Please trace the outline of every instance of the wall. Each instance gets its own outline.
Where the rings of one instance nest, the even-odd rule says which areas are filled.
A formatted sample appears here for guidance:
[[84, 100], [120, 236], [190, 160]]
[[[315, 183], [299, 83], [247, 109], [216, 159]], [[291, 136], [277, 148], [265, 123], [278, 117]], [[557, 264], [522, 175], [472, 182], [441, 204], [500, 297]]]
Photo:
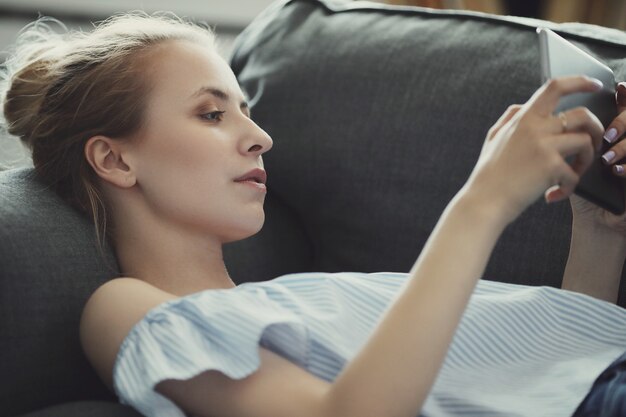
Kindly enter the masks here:
[[[195, 21], [207, 23], [213, 27], [222, 41], [221, 52], [224, 56], [229, 53], [233, 39], [253, 18], [272, 2], [272, 0], [155, 0], [148, 1], [142, 0], [0, 0], [0, 51], [5, 51], [7, 47], [14, 39], [17, 31], [29, 22], [37, 18], [39, 14], [55, 17], [64, 22], [68, 27], [89, 30], [91, 26], [90, 22], [104, 19], [112, 14], [124, 11], [141, 9], [150, 12], [161, 10], [171, 11], [181, 16], [188, 17]], [[0, 61], [6, 54], [0, 52]]]

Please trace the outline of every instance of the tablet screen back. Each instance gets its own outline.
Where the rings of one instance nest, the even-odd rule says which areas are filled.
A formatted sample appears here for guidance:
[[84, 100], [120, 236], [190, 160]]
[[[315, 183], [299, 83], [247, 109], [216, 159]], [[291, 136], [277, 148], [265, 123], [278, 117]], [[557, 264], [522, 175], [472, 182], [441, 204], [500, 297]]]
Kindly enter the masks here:
[[[592, 93], [576, 93], [561, 98], [555, 113], [582, 106], [587, 108], [596, 115], [605, 128], [609, 125], [617, 115], [617, 109], [615, 101], [615, 79], [612, 70], [607, 66], [549, 29], [538, 28], [542, 77], [544, 82], [549, 79], [569, 75], [585, 75], [599, 79], [605, 85], [601, 91]], [[601, 156], [611, 145], [603, 141], [603, 148], [600, 154], [596, 156], [592, 165], [580, 180], [575, 193], [616, 214], [624, 212], [624, 181], [611, 173], [611, 168], [602, 163]]]

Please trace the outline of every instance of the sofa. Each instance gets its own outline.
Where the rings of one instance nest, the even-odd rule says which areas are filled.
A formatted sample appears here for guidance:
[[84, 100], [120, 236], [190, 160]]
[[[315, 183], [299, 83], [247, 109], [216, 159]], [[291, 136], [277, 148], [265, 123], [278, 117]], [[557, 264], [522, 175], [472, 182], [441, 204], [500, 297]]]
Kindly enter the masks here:
[[[225, 245], [224, 256], [230, 274], [236, 282], [265, 280], [293, 272], [320, 271], [409, 271], [445, 205], [469, 176], [487, 131], [509, 104], [525, 102], [541, 83], [536, 26], [547, 26], [596, 56], [613, 69], [618, 81], [626, 79], [626, 32], [577, 23], [558, 24], [537, 20], [478, 13], [329, 0], [279, 0], [268, 7], [237, 39], [229, 62], [250, 99], [253, 119], [273, 137], [275, 147], [264, 156], [268, 177], [266, 222], [261, 232], [246, 240]], [[30, 417], [136, 417], [140, 414], [118, 402], [97, 378], [80, 350], [77, 325], [84, 302], [100, 284], [120, 274], [111, 248], [99, 254], [91, 224], [37, 181], [29, 167], [0, 172], [0, 416]], [[568, 202], [549, 205], [540, 200], [505, 230], [482, 279], [559, 287], [569, 247], [571, 214]], [[626, 306], [626, 289], [622, 284], [618, 304]]]

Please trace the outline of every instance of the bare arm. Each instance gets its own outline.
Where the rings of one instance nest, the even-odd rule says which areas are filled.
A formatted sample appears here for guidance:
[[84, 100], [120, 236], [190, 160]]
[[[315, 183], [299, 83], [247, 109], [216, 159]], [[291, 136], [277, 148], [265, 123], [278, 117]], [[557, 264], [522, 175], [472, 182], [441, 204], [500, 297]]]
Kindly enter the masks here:
[[[478, 162], [467, 183], [447, 207], [411, 271], [408, 283], [388, 310], [363, 348], [332, 383], [322, 381], [278, 356], [260, 348], [262, 363], [260, 369], [249, 377], [236, 382], [213, 370], [186, 381], [166, 380], [155, 388], [187, 411], [202, 417], [291, 417], [295, 415], [303, 417], [413, 417], [420, 411], [447, 352], [448, 347], [474, 288], [504, 227], [551, 186], [558, 183], [561, 187], [549, 197], [555, 201], [566, 197], [572, 192], [581, 172], [588, 167], [593, 155], [592, 139], [601, 139], [601, 127], [584, 112], [577, 116], [586, 133], [562, 132], [560, 120], [551, 115], [562, 94], [598, 89], [591, 81], [576, 76], [557, 82], [551, 82], [538, 91], [524, 107], [512, 107], [491, 129]], [[134, 318], [125, 317], [120, 325], [115, 324], [116, 316], [104, 317], [110, 297], [103, 291], [86, 309], [83, 325], [83, 343], [93, 364], [102, 354], [111, 364], [117, 350], [110, 347], [103, 354], [91, 345], [104, 334], [121, 340], [128, 330], [128, 323], [137, 322], [144, 307], [133, 310]], [[137, 304], [156, 305], [161, 295], [146, 299], [134, 295], [130, 298]], [[130, 296], [126, 289], [113, 294], [117, 300]], [[577, 156], [572, 169], [564, 160], [564, 156]]]
[[423, 405], [445, 356], [455, 330], [477, 281], [482, 274], [494, 245], [505, 224], [499, 221], [495, 211], [490, 210], [489, 203], [475, 200], [473, 196], [461, 193], [452, 202], [445, 211], [411, 272], [411, 281], [390, 309], [367, 344], [338, 378], [329, 393], [333, 410], [331, 416], [401, 416], [414, 417]]
[[584, 218], [579, 218], [575, 215], [573, 220], [572, 233], [569, 254], [563, 277], [562, 288], [586, 294], [613, 303], [617, 302], [618, 293], [624, 261], [626, 257], [626, 236], [607, 226]]
[[[561, 185], [551, 199], [566, 198], [573, 190], [580, 174], [589, 166], [593, 155], [593, 141], [598, 145], [602, 132], [601, 125], [584, 111], [572, 115], [572, 120], [584, 133], [570, 134], [561, 130], [561, 123], [551, 115], [560, 95], [586, 88], [590, 91], [594, 88], [588, 83], [570, 80], [562, 84], [552, 83], [530, 100], [526, 107], [511, 107], [490, 131], [477, 165], [468, 182], [447, 207], [410, 273], [408, 284], [383, 317], [369, 340], [337, 378], [318, 398], [322, 405], [316, 408], [321, 416], [336, 417], [415, 416], [421, 409], [444, 359], [453, 336], [477, 281], [481, 276], [495, 244], [502, 231], [524, 208], [556, 182]], [[563, 156], [577, 156], [573, 169], [564, 161]], [[249, 415], [265, 416], [261, 412]]]
[[167, 380], [159, 384], [156, 390], [178, 403], [185, 410], [199, 416], [244, 417], [376, 417], [415, 416], [420, 410], [441, 365], [469, 297], [482, 273], [494, 245], [507, 222], [498, 213], [497, 206], [478, 195], [462, 190], [453, 200], [444, 212], [411, 272], [408, 283], [381, 320], [375, 331], [358, 355], [351, 360], [333, 383], [321, 381], [269, 351], [260, 350], [262, 363], [260, 369], [249, 377], [242, 380], [232, 380], [215, 371], [206, 372], [190, 380], [184, 381]]
[[[601, 299], [615, 303], [617, 301], [621, 275], [626, 253], [626, 213], [618, 216], [608, 212], [575, 195], [571, 195], [570, 200], [573, 215], [572, 232], [569, 255], [562, 282], [562, 288], [583, 293]], [[609, 149], [615, 153], [612, 159], [606, 157], [602, 158], [607, 165], [612, 165], [613, 175], [626, 178], [626, 165], [615, 163], [623, 161], [626, 156], [626, 141], [617, 140], [626, 132], [626, 82], [618, 83], [616, 98], [618, 115], [610, 124], [604, 137], [610, 143], [615, 144]]]
[[[569, 133], [552, 114], [561, 96], [576, 91], [595, 91], [591, 81], [573, 77], [566, 80], [550, 82], [541, 89], [522, 107], [512, 106], [491, 129], [475, 168], [466, 184], [447, 207], [411, 271], [409, 283], [387, 312], [366, 345], [340, 375], [329, 390], [330, 416], [415, 416], [421, 409], [442, 364], [453, 336], [477, 281], [481, 276], [495, 244], [504, 228], [542, 193], [548, 201], [557, 201], [568, 197], [573, 191], [580, 175], [587, 169], [601, 140], [603, 127], [587, 110], [578, 110], [570, 115], [572, 124], [579, 130], [573, 134]], [[571, 167], [563, 159], [567, 156], [576, 156]]]

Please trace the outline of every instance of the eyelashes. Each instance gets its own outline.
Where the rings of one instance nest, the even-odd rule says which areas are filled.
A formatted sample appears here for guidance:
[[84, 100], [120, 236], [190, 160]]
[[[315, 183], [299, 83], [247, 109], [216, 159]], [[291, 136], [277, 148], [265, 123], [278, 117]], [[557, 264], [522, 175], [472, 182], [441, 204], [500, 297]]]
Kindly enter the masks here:
[[227, 112], [225, 111], [214, 111], [212, 112], [204, 113], [199, 116], [202, 119], [210, 122], [221, 121], [223, 120], [223, 114]]
[[[223, 115], [227, 112], [225, 111], [211, 111], [213, 112], [201, 113], [199, 116], [202, 120], [210, 122], [219, 122], [223, 120], [224, 116]], [[246, 117], [251, 119], [251, 115], [249, 114], [245, 114]]]

